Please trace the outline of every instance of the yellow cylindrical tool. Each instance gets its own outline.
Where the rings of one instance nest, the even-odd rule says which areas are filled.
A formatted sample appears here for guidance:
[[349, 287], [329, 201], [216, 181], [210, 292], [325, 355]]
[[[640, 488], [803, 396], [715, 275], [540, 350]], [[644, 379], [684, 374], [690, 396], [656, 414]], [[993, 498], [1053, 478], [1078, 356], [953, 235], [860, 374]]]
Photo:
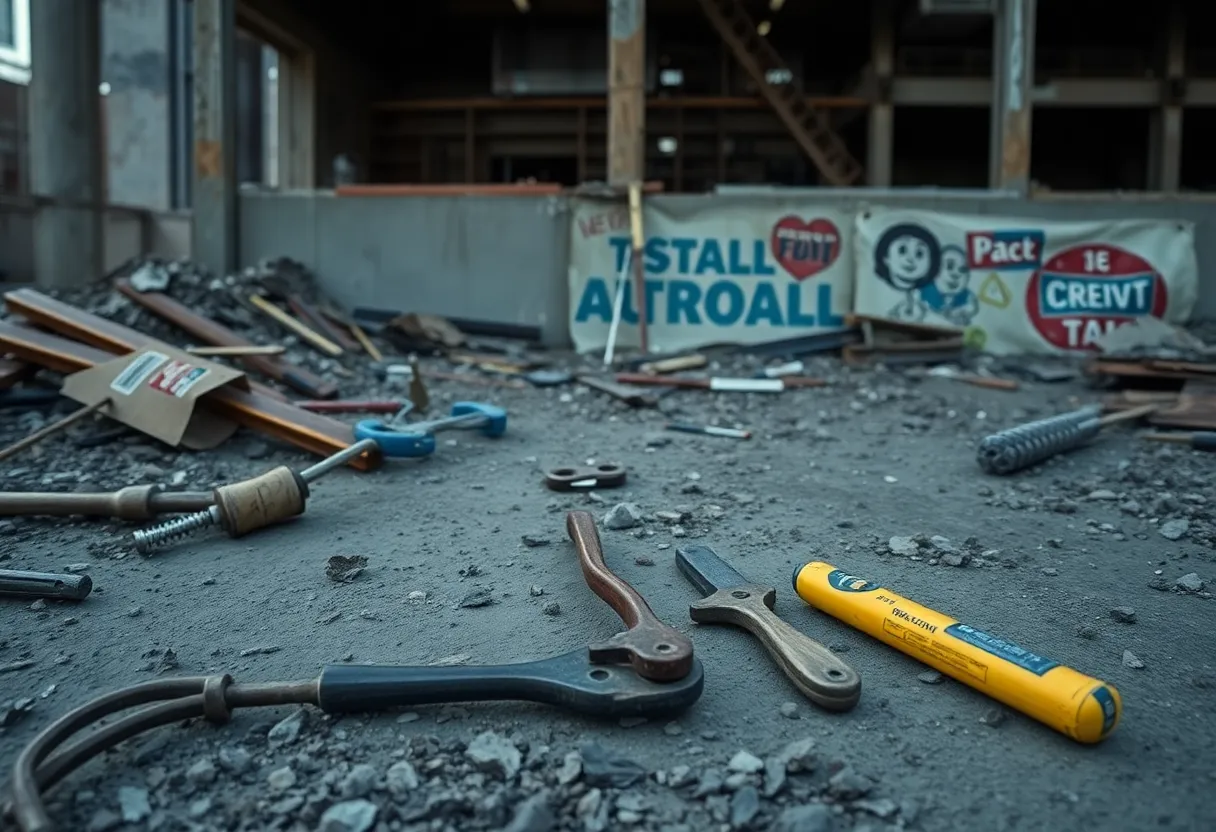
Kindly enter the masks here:
[[812, 562], [798, 568], [793, 575], [794, 591], [808, 604], [1080, 742], [1097, 743], [1113, 732], [1122, 714], [1122, 700], [1117, 690], [1111, 685], [904, 598], [872, 582], [821, 562]]

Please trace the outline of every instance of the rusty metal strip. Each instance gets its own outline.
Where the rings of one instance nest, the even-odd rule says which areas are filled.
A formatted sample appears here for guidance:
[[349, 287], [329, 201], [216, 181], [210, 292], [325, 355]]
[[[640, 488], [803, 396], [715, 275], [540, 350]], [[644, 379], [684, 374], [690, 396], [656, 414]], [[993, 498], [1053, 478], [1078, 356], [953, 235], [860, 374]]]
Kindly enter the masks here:
[[[126, 279], [115, 282], [115, 288], [123, 295], [159, 317], [173, 324], [185, 332], [211, 346], [252, 346], [251, 342], [219, 323], [199, 315], [167, 295], [156, 292], [143, 293], [135, 290]], [[249, 355], [238, 359], [246, 368], [279, 381], [314, 399], [335, 398], [339, 392], [337, 386], [296, 365], [274, 356]]]
[[[288, 403], [253, 392], [231, 387], [223, 387], [201, 398], [199, 405], [216, 415], [321, 456], [329, 456], [348, 447], [354, 440], [352, 429], [342, 422], [309, 412]], [[11, 319], [0, 321], [0, 348], [20, 359], [57, 372], [73, 373], [113, 359], [110, 353], [17, 323]], [[379, 456], [364, 455], [352, 461], [350, 465], [362, 471], [377, 468], [382, 460]], [[159, 343], [149, 339], [147, 346], [154, 347]]]
[[[4, 299], [9, 310], [47, 329], [104, 351], [110, 355], [123, 355], [146, 347], [157, 340], [135, 330], [28, 289], [20, 289], [5, 294]], [[286, 402], [286, 396], [274, 389], [251, 380], [251, 388], [260, 395]]]

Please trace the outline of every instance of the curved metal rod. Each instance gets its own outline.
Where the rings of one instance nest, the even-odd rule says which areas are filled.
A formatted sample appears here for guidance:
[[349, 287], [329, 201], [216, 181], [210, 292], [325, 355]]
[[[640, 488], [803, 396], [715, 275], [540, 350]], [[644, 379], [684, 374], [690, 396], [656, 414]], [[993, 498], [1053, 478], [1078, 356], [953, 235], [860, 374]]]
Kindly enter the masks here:
[[[42, 800], [42, 791], [53, 786], [88, 760], [123, 741], [150, 729], [202, 715], [216, 722], [226, 722], [233, 708], [303, 703], [317, 704], [317, 681], [232, 685], [229, 676], [211, 677], [189, 677], [156, 681], [130, 687], [99, 697], [68, 713], [40, 732], [18, 756], [14, 764], [11, 783], [12, 803], [5, 809], [12, 813], [23, 832], [51, 832], [54, 828]], [[154, 703], [113, 723], [66, 747], [61, 747], [75, 734], [107, 716], [148, 703]]]

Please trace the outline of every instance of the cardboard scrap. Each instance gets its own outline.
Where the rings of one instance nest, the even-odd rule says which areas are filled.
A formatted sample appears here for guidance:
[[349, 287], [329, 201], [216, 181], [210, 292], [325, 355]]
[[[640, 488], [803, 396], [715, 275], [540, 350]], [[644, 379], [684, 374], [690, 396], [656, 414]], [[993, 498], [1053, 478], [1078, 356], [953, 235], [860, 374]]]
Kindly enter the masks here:
[[99, 411], [107, 416], [170, 445], [196, 450], [212, 449], [233, 435], [239, 425], [235, 422], [195, 408], [206, 395], [228, 385], [249, 392], [249, 381], [242, 372], [166, 346], [158, 344], [75, 373], [65, 379], [61, 391], [63, 395], [85, 405], [92, 405], [108, 399], [110, 403]]

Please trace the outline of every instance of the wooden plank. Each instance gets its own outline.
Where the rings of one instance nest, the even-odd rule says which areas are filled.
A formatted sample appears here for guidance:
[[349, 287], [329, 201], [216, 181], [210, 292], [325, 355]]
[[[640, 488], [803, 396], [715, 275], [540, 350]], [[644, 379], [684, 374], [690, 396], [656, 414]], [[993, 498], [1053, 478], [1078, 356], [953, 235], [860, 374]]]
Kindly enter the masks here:
[[[346, 448], [355, 441], [352, 428], [342, 422], [304, 410], [292, 404], [254, 392], [225, 386], [200, 399], [200, 406], [216, 415], [321, 456], [329, 456]], [[114, 359], [111, 353], [15, 322], [11, 319], [0, 321], [0, 347], [21, 359], [57, 372], [73, 373]], [[365, 454], [351, 462], [352, 467], [362, 470], [372, 470], [382, 463], [381, 456]], [[155, 348], [161, 343], [149, 338], [144, 347]]]
[[645, 73], [646, 69], [646, 0], [617, 0], [609, 5], [608, 48], [609, 76], [608, 109], [609, 128], [608, 143], [608, 183], [621, 187], [645, 179], [646, 143], [645, 123], [646, 107]]
[[1174, 406], [1155, 412], [1148, 420], [1153, 426], [1196, 431], [1216, 431], [1216, 382], [1193, 380], [1186, 383]]
[[[10, 310], [43, 327], [114, 355], [123, 355], [143, 348], [156, 340], [137, 331], [84, 311], [31, 290], [22, 289], [6, 293], [3, 298]], [[285, 401], [287, 396], [271, 388], [251, 380], [251, 388], [260, 395]]]

